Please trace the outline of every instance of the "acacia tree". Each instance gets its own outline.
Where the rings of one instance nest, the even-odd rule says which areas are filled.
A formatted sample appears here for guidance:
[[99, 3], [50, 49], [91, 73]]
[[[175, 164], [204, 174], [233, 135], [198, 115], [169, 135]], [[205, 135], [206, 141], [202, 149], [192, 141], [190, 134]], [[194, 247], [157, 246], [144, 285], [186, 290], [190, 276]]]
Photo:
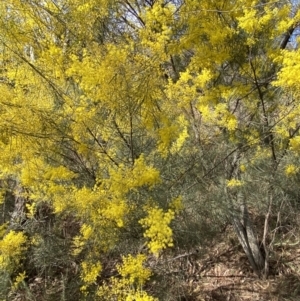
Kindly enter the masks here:
[[[182, 204], [178, 194], [171, 192], [161, 196], [152, 188], [164, 186], [156, 159], [162, 161], [167, 155], [167, 149], [174, 140], [173, 154], [178, 153], [186, 135], [186, 124], [178, 111], [170, 109], [172, 104], [162, 101], [164, 97], [163, 85], [167, 83], [160, 65], [161, 57], [154, 60], [138, 36], [139, 24], [131, 18], [132, 26], [128, 24], [128, 6], [114, 2], [91, 1], [84, 4], [74, 1], [41, 2], [37, 1], [13, 1], [2, 4], [1, 11], [3, 23], [1, 35], [3, 62], [3, 76], [2, 91], [6, 98], [3, 102], [2, 127], [6, 135], [2, 140], [1, 148], [6, 157], [1, 164], [3, 189], [9, 189], [20, 202], [14, 220], [10, 220], [1, 247], [2, 264], [1, 269], [13, 282], [11, 294], [27, 275], [31, 278], [35, 268], [46, 279], [46, 273], [52, 278], [61, 268], [67, 271], [73, 269], [75, 275], [64, 278], [67, 283], [72, 277], [82, 282], [76, 289], [86, 295], [89, 291], [109, 297], [112, 293], [122, 298], [151, 298], [139, 289], [150, 276], [148, 269], [143, 268], [144, 255], [135, 257], [136, 247], [132, 256], [124, 257], [123, 264], [117, 267], [123, 280], [111, 279], [116, 289], [112, 291], [103, 284], [97, 290], [96, 279], [100, 275], [105, 254], [130, 240], [144, 241], [141, 236], [144, 227], [150, 251], [156, 254], [172, 243], [172, 231], [169, 225]], [[12, 253], [7, 245], [9, 238], [17, 253]], [[23, 254], [27, 258], [23, 267], [19, 264]], [[60, 256], [49, 256], [49, 247]], [[75, 264], [80, 270], [79, 274], [71, 267]], [[7, 265], [8, 258], [16, 263]], [[138, 232], [138, 237], [134, 239], [134, 232]], [[140, 14], [146, 14], [146, 8]]]
[[[37, 264], [48, 247], [56, 244], [59, 257], [52, 267], [53, 275], [59, 271], [58, 266], [65, 271], [75, 265], [73, 278], [80, 279], [83, 296], [102, 299], [155, 300], [141, 289], [152, 273], [143, 266], [147, 255], [136, 255], [146, 239], [149, 253], [159, 254], [163, 249], [173, 245], [171, 223], [184, 206], [189, 206], [188, 189], [198, 195], [198, 206], [209, 200], [217, 204], [232, 224], [254, 271], [260, 276], [268, 275], [268, 225], [271, 212], [279, 207], [282, 196], [289, 197], [289, 192], [279, 183], [297, 175], [298, 142], [297, 64], [298, 50], [288, 48], [288, 42], [299, 21], [299, 13], [294, 5], [285, 1], [203, 1], [84, 1], [23, 1], [14, 0], [1, 3], [1, 110], [1, 184], [4, 192], [11, 191], [18, 203], [19, 211], [2, 230], [0, 269], [13, 284], [8, 290], [14, 291], [30, 271], [20, 260], [25, 257], [44, 272], [50, 265], [43, 268]], [[107, 254], [113, 251], [126, 256], [116, 267], [119, 278], [111, 277], [105, 282], [105, 262]], [[265, 213], [265, 222], [259, 243], [248, 211], [255, 206]], [[122, 254], [122, 248], [129, 242], [128, 254]], [[48, 227], [40, 226], [42, 219]]]
[[[224, 2], [222, 7], [219, 3], [196, 4], [192, 1], [181, 9], [181, 15], [188, 19], [188, 27], [180, 41], [183, 49], [192, 49], [193, 55], [185, 71], [180, 73], [179, 80], [169, 85], [168, 89], [172, 98], [179, 99], [182, 106], [192, 106], [190, 114], [198, 124], [195, 128], [196, 134], [203, 157], [205, 171], [202, 179], [211, 174], [211, 178], [206, 182], [208, 194], [212, 184], [223, 192], [219, 194], [229, 210], [228, 216], [233, 224], [239, 239], [254, 271], [260, 276], [268, 274], [268, 247], [266, 242], [268, 233], [268, 220], [275, 203], [279, 202], [282, 195], [277, 188], [281, 177], [289, 160], [289, 141], [293, 139], [299, 129], [295, 125], [285, 132], [285, 143], [279, 129], [286, 120], [293, 120], [296, 113], [294, 103], [291, 107], [290, 98], [280, 90], [276, 78], [281, 66], [280, 61], [290, 50], [286, 50], [290, 36], [298, 25], [298, 13], [296, 8], [291, 15], [292, 5], [285, 2], [272, 3], [258, 2]], [[247, 210], [249, 205], [262, 207], [265, 213], [265, 222], [261, 240], [259, 243]], [[213, 161], [207, 153], [213, 144], [217, 148]], [[252, 202], [251, 188], [261, 192], [260, 199], [254, 193]], [[195, 108], [200, 116], [195, 120]], [[207, 24], [214, 24], [213, 28]], [[239, 9], [240, 4], [244, 9]]]

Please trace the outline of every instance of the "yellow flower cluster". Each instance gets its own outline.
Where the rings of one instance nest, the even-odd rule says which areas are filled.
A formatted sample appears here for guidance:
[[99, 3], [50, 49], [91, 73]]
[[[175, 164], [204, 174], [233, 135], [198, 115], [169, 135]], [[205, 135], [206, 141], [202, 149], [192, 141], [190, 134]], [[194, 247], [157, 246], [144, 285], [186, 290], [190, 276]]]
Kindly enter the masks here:
[[100, 273], [102, 269], [100, 262], [92, 263], [84, 261], [81, 264], [81, 278], [85, 284], [82, 288], [86, 288], [86, 285], [90, 285], [96, 281], [97, 277]]
[[300, 136], [297, 136], [291, 139], [290, 140], [290, 149], [295, 152], [299, 153], [300, 151]]
[[109, 282], [102, 285], [98, 288], [97, 292], [97, 296], [100, 297], [100, 300], [133, 301], [158, 301], [158, 299], [148, 295], [141, 287], [135, 288], [131, 285], [128, 279], [112, 277]]
[[289, 165], [287, 165], [285, 169], [285, 174], [288, 176], [292, 176], [296, 174], [298, 170], [298, 169], [295, 165], [291, 164]]
[[15, 266], [17, 266], [21, 258], [22, 254], [26, 249], [26, 246], [23, 245], [26, 243], [26, 236], [21, 232], [10, 231], [0, 242], [0, 269], [12, 272]]
[[[254, 35], [248, 38], [247, 42], [249, 46], [255, 43], [255, 39], [254, 37], [264, 30], [272, 30], [275, 34], [278, 29], [276, 28], [272, 28], [275, 22], [278, 22], [281, 31], [277, 32], [284, 32], [293, 24], [287, 21], [292, 20], [287, 16], [290, 14], [291, 8], [288, 4], [284, 5], [283, 8], [272, 7], [271, 5], [266, 4], [264, 7], [264, 12], [255, 8], [252, 1], [251, 7], [247, 7], [243, 9], [243, 15], [237, 18], [239, 24], [239, 28], [250, 34]], [[243, 1], [243, 5], [245, 6], [245, 1]], [[279, 20], [284, 20], [284, 22], [280, 22]]]
[[140, 36], [142, 41], [142, 45], [152, 50], [157, 54], [161, 56], [162, 59], [166, 59], [166, 48], [167, 48], [171, 33], [171, 29], [170, 26], [172, 22], [175, 8], [172, 4], [166, 4], [160, 0], [159, 1], [155, 1], [154, 5], [150, 8], [147, 9], [144, 18], [146, 22], [146, 27], [140, 31]]
[[81, 226], [81, 230], [80, 231], [84, 240], [88, 240], [89, 239], [91, 235], [93, 230], [92, 229], [90, 225], [84, 224]]
[[147, 229], [144, 234], [145, 238], [149, 238], [148, 246], [152, 254], [158, 255], [160, 251], [168, 247], [173, 247], [173, 239], [172, 237], [173, 233], [170, 227], [170, 222], [174, 219], [175, 215], [174, 211], [170, 209], [166, 212], [156, 206], [148, 211], [148, 216], [140, 220], [142, 226]]
[[153, 187], [156, 184], [160, 182], [160, 175], [158, 170], [152, 166], [146, 164], [145, 159], [143, 153], [135, 162], [133, 168], [125, 167], [124, 165], [120, 164], [117, 169], [113, 168], [109, 170], [110, 175], [110, 179], [106, 180], [107, 186], [110, 186], [110, 191], [114, 191], [114, 196], [122, 198], [123, 196], [131, 190], [137, 189], [138, 187], [147, 186]]
[[[180, 151], [186, 140], [189, 136], [187, 126], [184, 124], [183, 127], [182, 131], [178, 134], [178, 137], [175, 142], [174, 141], [170, 150], [171, 153], [173, 154]], [[181, 116], [178, 118], [184, 122], [181, 123], [185, 123], [183, 120], [185, 119], [183, 118], [185, 117]]]
[[233, 179], [228, 180], [227, 183], [227, 187], [231, 188], [235, 187], [239, 187], [243, 185], [243, 182], [239, 180], [233, 178]]
[[141, 155], [135, 162], [133, 172], [133, 178], [135, 179], [135, 183], [133, 183], [137, 186], [141, 186], [146, 185], [152, 186], [160, 181], [159, 172], [158, 170], [151, 166], [147, 166], [143, 155]]
[[123, 257], [123, 264], [116, 267], [118, 271], [122, 277], [129, 280], [129, 284], [131, 285], [136, 283], [137, 284], [141, 286], [145, 284], [146, 281], [150, 278], [151, 274], [151, 273], [150, 269], [143, 267], [145, 259], [146, 261], [146, 256], [142, 254], [139, 254], [135, 257], [129, 254], [127, 257]]
[[195, 72], [192, 68], [180, 73], [180, 78], [175, 82], [169, 82], [166, 92], [168, 98], [176, 102], [179, 107], [183, 107], [189, 105], [192, 99], [197, 99], [199, 96], [199, 91], [204, 90], [213, 77], [213, 73], [209, 69], [205, 68], [195, 77]]
[[274, 84], [278, 86], [282, 86], [291, 89], [295, 89], [293, 90], [299, 91], [299, 76], [300, 68], [299, 59], [300, 50], [298, 49], [297, 51], [291, 52], [287, 50], [282, 51], [283, 65], [284, 66], [279, 73], [277, 81], [276, 80]]
[[182, 196], [180, 196], [176, 198], [172, 200], [172, 201], [169, 206], [171, 210], [172, 210], [177, 214], [184, 208], [182, 200]]
[[237, 121], [236, 117], [232, 114], [226, 114], [228, 115], [226, 120], [227, 124], [227, 129], [230, 131], [234, 131], [237, 127]]
[[70, 180], [76, 175], [63, 166], [55, 167], [49, 166], [45, 161], [39, 158], [26, 158], [26, 163], [23, 164], [21, 171], [21, 181], [24, 186], [33, 186], [40, 182], [45, 183], [60, 182]]
[[36, 203], [34, 202], [32, 202], [32, 204], [27, 203], [26, 205], [25, 203], [26, 208], [28, 212], [27, 214], [27, 218], [32, 219], [34, 218], [34, 215], [36, 211]]
[[146, 292], [142, 291], [141, 291], [131, 293], [126, 297], [125, 301], [158, 301], [158, 299], [148, 295]]
[[19, 273], [15, 280], [13, 284], [13, 289], [16, 290], [24, 280], [26, 277], [26, 272], [24, 271], [23, 273]]
[[246, 171], [246, 167], [245, 164], [241, 164], [240, 166], [240, 170], [241, 172], [245, 172]]
[[120, 200], [116, 199], [117, 200], [112, 200], [105, 209], [101, 210], [99, 210], [99, 213], [103, 214], [104, 217], [110, 220], [112, 220], [116, 222], [117, 226], [121, 228], [122, 227], [124, 226], [124, 219], [125, 215], [129, 212], [129, 209], [127, 204], [124, 200]]
[[109, 283], [105, 283], [99, 287], [98, 286], [97, 295], [104, 300], [117, 300], [124, 301], [122, 300], [131, 301], [158, 301], [157, 299], [150, 296], [142, 289], [143, 286], [150, 277], [151, 273], [150, 269], [144, 267], [144, 263], [146, 259], [146, 256], [142, 254], [139, 254], [135, 256], [131, 255], [126, 256], [122, 257], [123, 263], [119, 265], [117, 265], [117, 269], [121, 277], [116, 278], [114, 277], [110, 278]]
[[80, 254], [84, 247], [86, 243], [89, 239], [93, 232], [93, 230], [90, 225], [84, 224], [81, 226], [80, 233], [82, 235], [75, 236], [73, 240], [74, 249], [73, 251], [73, 255], [76, 256]]
[[[222, 103], [217, 104], [213, 106], [209, 104], [205, 104], [206, 100], [204, 96], [200, 104], [199, 103], [198, 108], [201, 113], [201, 115], [203, 119], [206, 123], [211, 125], [213, 126], [217, 125], [219, 127], [223, 128], [227, 128], [229, 132], [234, 132], [238, 126], [238, 121], [235, 115], [231, 113], [228, 104]], [[216, 97], [217, 94], [213, 95], [212, 93], [210, 97]]]
[[42, 239], [43, 240], [41, 236], [37, 234], [36, 234], [32, 236], [30, 240], [30, 244], [33, 246], [38, 246], [42, 243]]
[[159, 153], [161, 153], [163, 157], [166, 157], [171, 144], [175, 136], [178, 132], [178, 128], [176, 125], [172, 124], [170, 122], [158, 130], [159, 139], [158, 148]]

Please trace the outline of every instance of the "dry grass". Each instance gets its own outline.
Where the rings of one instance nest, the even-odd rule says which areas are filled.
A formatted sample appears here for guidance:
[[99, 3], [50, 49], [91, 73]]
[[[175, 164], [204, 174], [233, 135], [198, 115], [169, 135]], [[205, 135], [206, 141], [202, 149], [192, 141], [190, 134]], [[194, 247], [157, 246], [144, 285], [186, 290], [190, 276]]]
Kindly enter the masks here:
[[[193, 252], [185, 252], [179, 249], [176, 254], [172, 253], [166, 254], [158, 260], [153, 260], [151, 264], [157, 275], [152, 284], [154, 288], [160, 287], [156, 293], [160, 296], [159, 300], [170, 301], [283, 301], [300, 301], [300, 244], [294, 244], [274, 247], [270, 261], [270, 274], [267, 280], [258, 279], [254, 274], [245, 255], [240, 247], [230, 239], [225, 239], [222, 241], [213, 243], [207, 249]], [[230, 237], [233, 233], [226, 233], [225, 237]]]
[[[292, 241], [291, 236], [286, 236], [283, 243], [274, 245], [271, 252], [269, 277], [265, 280], [258, 279], [253, 272], [244, 253], [237, 243], [232, 229], [228, 227], [221, 237], [213, 241], [205, 249], [197, 248], [192, 250], [180, 249], [167, 250], [160, 258], [150, 257], [147, 263], [153, 271], [153, 276], [146, 289], [152, 295], [156, 295], [162, 301], [300, 301], [300, 239], [294, 233]], [[79, 285], [75, 280], [78, 275], [78, 268], [69, 267], [68, 277], [40, 278], [36, 277], [29, 280], [26, 288], [13, 295], [9, 296], [9, 300], [19, 301], [28, 300], [54, 301], [63, 300], [78, 300], [79, 295], [75, 295]], [[106, 258], [103, 262], [103, 277], [108, 278], [112, 275], [116, 275], [115, 268], [117, 257]]]

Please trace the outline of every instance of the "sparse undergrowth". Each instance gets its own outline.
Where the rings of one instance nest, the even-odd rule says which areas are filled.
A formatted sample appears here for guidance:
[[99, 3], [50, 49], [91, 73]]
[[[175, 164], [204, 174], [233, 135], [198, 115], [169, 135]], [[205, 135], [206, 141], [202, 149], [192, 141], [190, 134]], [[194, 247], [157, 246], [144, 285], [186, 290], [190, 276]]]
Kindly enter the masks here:
[[[161, 301], [220, 301], [224, 300], [233, 301], [298, 301], [300, 297], [300, 237], [296, 237], [295, 232], [286, 235], [286, 240], [273, 246], [270, 261], [270, 274], [267, 280], [258, 279], [252, 270], [242, 249], [235, 238], [232, 227], [227, 227], [226, 231], [204, 247], [195, 245], [193, 249], [174, 248], [165, 252], [160, 257], [148, 256], [147, 265], [154, 273], [147, 285], [147, 291], [158, 297]], [[62, 274], [50, 277], [38, 277], [28, 278], [16, 292], [7, 298], [12, 301], [35, 300], [43, 301], [68, 300], [76, 300], [80, 297], [77, 290], [78, 267], [74, 261], [69, 268], [69, 278], [62, 276], [67, 272], [61, 270]], [[121, 260], [113, 257], [103, 260], [103, 271], [97, 282], [100, 283], [112, 275], [118, 275], [115, 266]], [[74, 295], [70, 294], [73, 289]]]

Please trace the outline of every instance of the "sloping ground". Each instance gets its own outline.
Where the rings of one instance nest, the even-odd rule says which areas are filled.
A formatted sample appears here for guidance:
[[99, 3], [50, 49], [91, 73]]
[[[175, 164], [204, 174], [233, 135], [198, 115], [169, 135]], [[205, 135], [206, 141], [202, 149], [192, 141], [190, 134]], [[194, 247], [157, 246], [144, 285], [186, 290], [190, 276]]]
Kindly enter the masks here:
[[[160, 301], [300, 301], [300, 241], [288, 239], [280, 245], [276, 244], [271, 252], [270, 267], [270, 274], [267, 280], [258, 279], [252, 271], [245, 255], [233, 237], [232, 229], [228, 229], [222, 236], [218, 242], [211, 242], [211, 246], [204, 249], [199, 248], [190, 251], [171, 249], [158, 258], [149, 258], [148, 263], [153, 271], [153, 277], [146, 289], [152, 295], [158, 296]], [[51, 278], [36, 277], [28, 280], [27, 287], [8, 297], [9, 300], [17, 301], [34, 300], [45, 301], [68, 300], [79, 300], [78, 287], [79, 283], [65, 280], [62, 276]], [[107, 258], [102, 277], [108, 277], [116, 273], [115, 267], [117, 258]], [[75, 266], [67, 272], [71, 275], [78, 275], [78, 267]]]
[[214, 244], [209, 250], [202, 251], [208, 255], [202, 256], [200, 251], [183, 254], [173, 257], [173, 259], [167, 258], [161, 262], [157, 263], [156, 268], [165, 266], [169, 266], [165, 280], [173, 278], [171, 283], [164, 288], [171, 287], [162, 300], [199, 301], [300, 301], [300, 242], [282, 246], [277, 246], [272, 253], [273, 258], [270, 259], [270, 274], [267, 280], [260, 280], [253, 274], [246, 257], [238, 246], [229, 246], [224, 242]]

